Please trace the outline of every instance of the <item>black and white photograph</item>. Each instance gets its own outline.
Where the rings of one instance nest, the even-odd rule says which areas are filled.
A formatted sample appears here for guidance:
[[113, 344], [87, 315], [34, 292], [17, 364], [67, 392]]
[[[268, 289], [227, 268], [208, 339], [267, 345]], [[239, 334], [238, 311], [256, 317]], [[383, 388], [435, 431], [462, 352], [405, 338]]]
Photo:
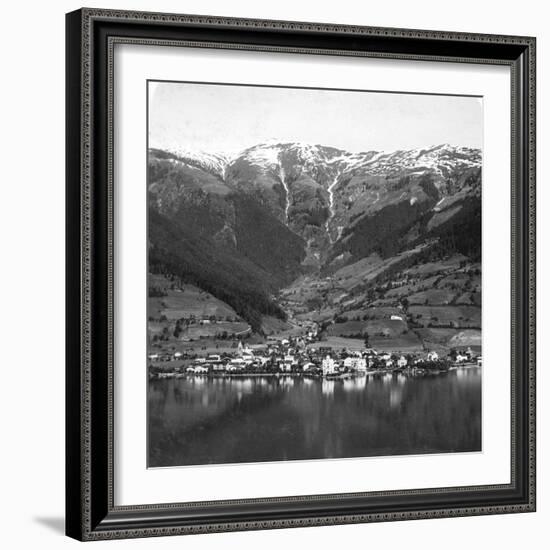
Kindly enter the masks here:
[[148, 251], [148, 467], [469, 452], [482, 451], [482, 361], [481, 226], [483, 101], [481, 97], [186, 82], [148, 81]]
[[259, 2], [251, 0], [131, 0], [49, 3], [4, 4], [2, 114], [5, 156], [2, 193], [3, 283], [2, 547], [7, 549], [72, 550], [89, 541], [113, 550], [217, 550], [227, 546], [245, 550], [331, 550], [364, 546], [386, 550], [538, 549], [547, 538], [550, 519], [550, 476], [543, 475], [550, 446], [544, 342], [550, 331], [550, 247], [543, 244], [550, 233], [550, 184], [550, 164], [544, 154], [549, 144], [550, 36], [546, 4], [533, 0], [502, 5], [465, 0], [448, 8], [435, 0], [376, 2]]

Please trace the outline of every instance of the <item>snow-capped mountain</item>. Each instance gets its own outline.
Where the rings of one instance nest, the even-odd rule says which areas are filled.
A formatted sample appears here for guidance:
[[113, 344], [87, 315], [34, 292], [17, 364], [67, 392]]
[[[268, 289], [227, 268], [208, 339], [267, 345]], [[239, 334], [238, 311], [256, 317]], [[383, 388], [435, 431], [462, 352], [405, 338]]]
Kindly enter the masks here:
[[211, 153], [178, 148], [165, 150], [183, 162], [198, 167], [222, 177], [233, 164], [242, 160], [267, 172], [278, 171], [289, 158], [303, 170], [313, 173], [317, 173], [321, 167], [330, 172], [336, 172], [340, 175], [350, 174], [357, 170], [367, 170], [372, 175], [382, 175], [389, 176], [406, 172], [410, 175], [424, 173], [429, 171], [444, 178], [450, 176], [458, 170], [481, 166], [481, 153], [479, 149], [452, 146], [445, 144], [407, 150], [385, 151], [350, 152], [332, 147], [296, 142], [288, 143], [262, 143], [246, 149], [234, 156], [221, 153]]
[[[373, 151], [351, 152], [332, 147], [299, 143], [262, 143], [231, 156], [178, 149], [166, 150], [150, 149], [148, 158], [149, 260], [153, 270], [180, 276], [228, 303], [255, 327], [261, 326], [263, 315], [281, 315], [272, 298], [278, 291], [304, 276], [321, 283], [332, 273], [355, 273], [354, 292], [361, 294], [362, 279], [357, 275], [372, 265], [386, 266], [376, 276], [389, 278], [403, 263], [419, 265], [456, 254], [478, 263], [481, 252], [481, 151], [474, 149], [444, 145], [388, 152]], [[327, 297], [315, 285], [308, 296], [322, 304]]]
[[189, 165], [197, 167], [221, 177], [223, 179], [225, 176], [225, 171], [231, 160], [229, 156], [222, 153], [211, 153], [199, 151], [193, 151], [177, 147], [166, 149], [166, 152], [173, 155], [174, 159]]
[[412, 175], [431, 172], [444, 178], [451, 176], [455, 171], [481, 166], [481, 154], [479, 150], [463, 147], [455, 147], [446, 144], [435, 146], [405, 150], [400, 150], [389, 152], [370, 152], [366, 154], [358, 154], [346, 155], [341, 161], [340, 168], [342, 172], [347, 173], [357, 170], [367, 170], [372, 175], [378, 175], [391, 176], [405, 173]]
[[397, 248], [418, 241], [439, 228], [450, 226], [480, 201], [481, 181], [481, 150], [445, 144], [408, 150], [351, 152], [317, 144], [272, 142], [255, 145], [233, 156], [176, 149], [166, 151], [150, 150], [151, 179], [149, 189], [151, 198], [161, 212], [175, 215], [185, 204], [196, 208], [208, 205], [208, 220], [218, 216], [223, 221], [213, 237], [233, 247], [237, 239], [234, 228], [236, 216], [241, 215], [234, 208], [234, 196], [247, 196], [268, 216], [275, 219], [303, 240], [305, 253], [304, 264], [319, 267], [335, 257], [357, 258], [380, 246], [387, 239]]

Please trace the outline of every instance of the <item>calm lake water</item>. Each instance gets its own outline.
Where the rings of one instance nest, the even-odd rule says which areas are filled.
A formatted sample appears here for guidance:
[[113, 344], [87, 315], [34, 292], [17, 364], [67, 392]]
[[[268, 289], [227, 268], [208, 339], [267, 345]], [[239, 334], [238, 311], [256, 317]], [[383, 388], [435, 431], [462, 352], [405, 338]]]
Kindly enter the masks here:
[[343, 380], [327, 380], [285, 376], [275, 377], [235, 377], [217, 378], [195, 377], [149, 381], [149, 467], [158, 467], [184, 465], [349, 457], [470, 451], [481, 451], [481, 368], [451, 370], [445, 374], [417, 377], [402, 375], [372, 375]]

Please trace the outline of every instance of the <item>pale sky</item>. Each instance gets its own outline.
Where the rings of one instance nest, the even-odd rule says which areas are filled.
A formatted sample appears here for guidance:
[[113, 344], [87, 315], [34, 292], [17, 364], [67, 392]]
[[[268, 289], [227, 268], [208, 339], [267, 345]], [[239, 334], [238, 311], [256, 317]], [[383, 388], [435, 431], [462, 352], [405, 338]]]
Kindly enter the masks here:
[[448, 143], [452, 145], [482, 148], [482, 99], [478, 97], [467, 97], [357, 91], [340, 91], [191, 83], [149, 82], [149, 147], [178, 148], [224, 153], [235, 153], [254, 145], [268, 141], [292, 142], [296, 141], [337, 147], [352, 152], [406, 149]]

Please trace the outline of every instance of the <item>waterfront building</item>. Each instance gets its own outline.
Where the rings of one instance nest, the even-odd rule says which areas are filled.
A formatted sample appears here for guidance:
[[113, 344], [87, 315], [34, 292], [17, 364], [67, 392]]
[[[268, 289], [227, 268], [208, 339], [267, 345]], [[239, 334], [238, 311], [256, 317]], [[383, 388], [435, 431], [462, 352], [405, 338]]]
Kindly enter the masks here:
[[232, 360], [231, 358], [228, 368], [231, 367], [234, 369], [244, 369], [246, 363], [245, 362], [242, 358], [233, 358]]
[[336, 373], [337, 367], [336, 363], [329, 354], [323, 359], [322, 364], [322, 372], [324, 376]]
[[439, 359], [439, 355], [434, 351], [432, 351], [428, 353], [427, 358], [428, 361], [436, 361]]
[[298, 359], [293, 355], [292, 354], [288, 354], [284, 356], [284, 362], [286, 363], [290, 363], [291, 365], [295, 365], [298, 363]]
[[352, 370], [361, 372], [366, 371], [367, 363], [365, 359], [361, 357], [346, 357], [344, 360], [344, 367]]

